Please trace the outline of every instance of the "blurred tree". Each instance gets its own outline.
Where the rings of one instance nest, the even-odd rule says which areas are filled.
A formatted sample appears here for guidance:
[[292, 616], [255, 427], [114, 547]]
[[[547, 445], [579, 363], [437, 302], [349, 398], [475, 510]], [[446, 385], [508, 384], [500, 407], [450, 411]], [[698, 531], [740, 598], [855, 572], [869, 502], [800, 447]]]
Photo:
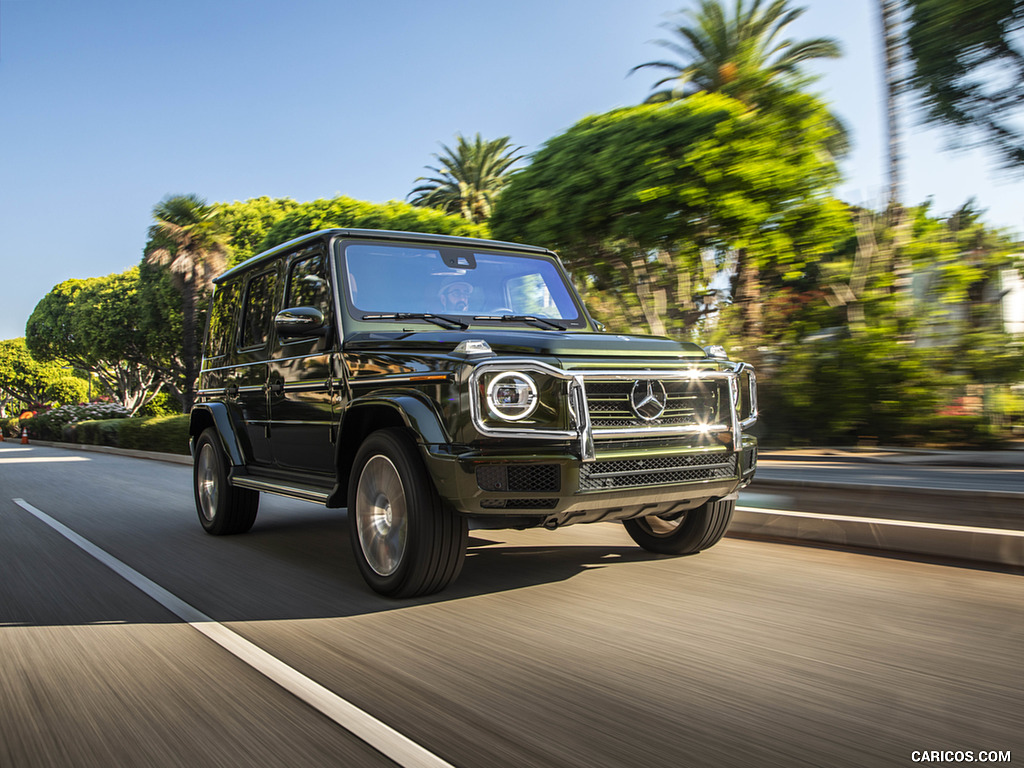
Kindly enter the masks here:
[[1024, 135], [1019, 120], [1024, 99], [1024, 47], [1020, 33], [1024, 23], [1024, 0], [904, 0], [910, 11], [906, 40], [912, 68], [908, 84], [918, 97], [926, 122], [950, 128], [953, 146], [968, 147], [983, 146], [993, 151], [1005, 168], [1024, 169]]
[[830, 129], [823, 104], [806, 94], [792, 93], [770, 111], [750, 111], [741, 103], [724, 95], [701, 93], [679, 101], [622, 109], [587, 118], [545, 144], [527, 168], [516, 174], [498, 202], [490, 226], [500, 239], [540, 243], [557, 248], [590, 294], [599, 292], [628, 327], [682, 333], [700, 316], [693, 295], [710, 289], [710, 276], [726, 261], [733, 260], [737, 277], [731, 300], [741, 308], [738, 332], [753, 341], [763, 333], [762, 288], [800, 280], [811, 265], [845, 235], [848, 225], [844, 208], [826, 194], [838, 178], [833, 159], [821, 150]]
[[258, 253], [261, 245], [271, 227], [300, 205], [290, 198], [272, 198], [264, 196], [239, 202], [214, 204], [216, 219], [227, 235], [227, 242], [230, 248], [230, 266], [236, 265]]
[[443, 155], [434, 155], [440, 167], [426, 166], [437, 176], [416, 178], [424, 183], [414, 188], [408, 196], [414, 205], [434, 208], [461, 216], [471, 223], [482, 223], [489, 219], [495, 201], [512, 174], [509, 168], [523, 156], [515, 154], [523, 147], [510, 147], [510, 136], [484, 142], [479, 132], [471, 143], [460, 134], [456, 135], [457, 142], [454, 151], [442, 143]]
[[787, 0], [774, 0], [764, 7], [761, 0], [753, 0], [748, 8], [742, 0], [737, 0], [734, 14], [729, 17], [720, 0], [699, 0], [697, 11], [687, 10], [682, 12], [690, 24], [664, 25], [682, 39], [682, 43], [660, 40], [655, 42], [680, 57], [678, 61], [652, 61], [637, 66], [632, 71], [647, 68], [666, 70], [669, 74], [655, 83], [654, 88], [671, 84], [670, 88], [654, 92], [648, 101], [677, 99], [699, 91], [722, 92], [749, 104], [759, 103], [766, 94], [769, 86], [777, 82], [799, 80], [799, 63], [818, 58], [839, 58], [840, 50], [837, 42], [827, 38], [818, 38], [796, 42], [780, 38], [787, 26], [804, 13], [804, 8], [787, 8]]
[[144, 251], [144, 259], [148, 264], [166, 268], [181, 296], [182, 308], [183, 407], [186, 413], [191, 409], [197, 369], [198, 348], [197, 333], [199, 300], [210, 288], [213, 278], [225, 268], [230, 251], [223, 223], [217, 220], [217, 209], [195, 195], [168, 196], [154, 207], [153, 214], [156, 223], [149, 228], [149, 240]]
[[[733, 15], [727, 13], [721, 0], [699, 0], [698, 9], [682, 11], [690, 24], [663, 24], [682, 41], [660, 40], [655, 42], [680, 57], [678, 61], [663, 60], [648, 62], [634, 67], [631, 73], [644, 68], [659, 69], [670, 73], [654, 84], [655, 91], [646, 99], [648, 103], [675, 100], [700, 92], [721, 92], [752, 106], [769, 109], [778, 103], [787, 101], [791, 93], [806, 89], [813, 79], [801, 72], [800, 63], [819, 58], [838, 58], [841, 54], [838, 42], [829, 38], [816, 38], [797, 42], [780, 38], [787, 26], [804, 13], [805, 8], [787, 8], [787, 0], [772, 0], [765, 6], [761, 0], [752, 0], [750, 7], [745, 7], [744, 0], [737, 0]], [[850, 143], [848, 131], [840, 119], [829, 111], [820, 116], [830, 124], [825, 147], [837, 159], [849, 153]]]
[[472, 224], [461, 216], [448, 214], [431, 208], [416, 207], [407, 203], [393, 201], [383, 204], [376, 204], [342, 196], [328, 200], [323, 199], [299, 204], [270, 227], [258, 250], [266, 250], [296, 237], [324, 228], [341, 227], [382, 229], [477, 237], [488, 237], [488, 231], [485, 224]]
[[41, 362], [33, 358], [23, 338], [0, 341], [0, 416], [13, 405], [17, 404], [26, 409], [37, 407], [44, 404], [58, 405], [83, 402], [89, 387], [87, 381], [75, 375], [64, 360]]
[[132, 414], [146, 404], [160, 391], [164, 383], [174, 379], [177, 362], [174, 358], [177, 341], [166, 322], [147, 325], [147, 305], [140, 290], [139, 267], [122, 273], [96, 278], [67, 280], [54, 287], [36, 306], [26, 325], [26, 342], [31, 353], [40, 361], [68, 361], [77, 368], [94, 374], [110, 394]]

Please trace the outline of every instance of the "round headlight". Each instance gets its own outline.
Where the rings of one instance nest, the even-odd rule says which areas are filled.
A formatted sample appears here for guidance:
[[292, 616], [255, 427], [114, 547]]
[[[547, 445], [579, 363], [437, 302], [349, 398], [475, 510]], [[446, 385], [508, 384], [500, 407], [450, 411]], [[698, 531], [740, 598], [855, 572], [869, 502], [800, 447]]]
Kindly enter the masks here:
[[487, 398], [490, 411], [497, 417], [507, 421], [516, 421], [526, 418], [531, 415], [538, 405], [537, 389], [532, 379], [523, 373], [515, 372], [506, 372], [498, 375], [491, 381], [487, 389]]

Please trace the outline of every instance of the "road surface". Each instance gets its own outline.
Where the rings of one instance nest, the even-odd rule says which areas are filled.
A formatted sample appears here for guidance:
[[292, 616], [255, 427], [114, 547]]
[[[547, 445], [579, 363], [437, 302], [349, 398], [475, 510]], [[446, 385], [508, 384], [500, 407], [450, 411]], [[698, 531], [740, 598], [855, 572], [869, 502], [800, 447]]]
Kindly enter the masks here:
[[[923, 750], [983, 751], [1024, 761], [1024, 582], [1016, 575], [811, 548], [729, 539], [697, 556], [676, 559], [651, 556], [633, 545], [619, 525], [606, 524], [547, 531], [474, 532], [462, 577], [442, 595], [402, 603], [382, 598], [365, 588], [351, 559], [344, 513], [266, 496], [252, 533], [215, 539], [202, 533], [193, 509], [189, 467], [101, 454], [3, 443], [0, 462], [0, 766], [369, 766], [400, 765], [509, 766], [906, 766]], [[103, 555], [201, 616], [195, 626], [256, 651], [241, 659], [96, 558]], [[315, 688], [322, 707], [312, 706], [253, 668], [269, 659], [279, 671]], [[368, 722], [376, 747], [351, 732]]]

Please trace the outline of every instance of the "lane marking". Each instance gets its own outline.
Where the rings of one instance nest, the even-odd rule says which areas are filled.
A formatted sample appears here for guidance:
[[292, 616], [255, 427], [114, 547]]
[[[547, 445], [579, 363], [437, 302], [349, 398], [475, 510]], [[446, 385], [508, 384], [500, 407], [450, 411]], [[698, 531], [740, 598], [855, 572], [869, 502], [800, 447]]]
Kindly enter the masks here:
[[70, 457], [45, 457], [41, 456], [35, 457], [13, 457], [9, 458], [0, 456], [0, 464], [18, 464], [41, 463], [62, 463], [71, 462], [92, 461], [89, 457], [72, 456]]
[[786, 510], [768, 509], [743, 506], [737, 506], [735, 510], [747, 512], [842, 522], [866, 523], [893, 526], [967, 533], [1001, 535], [1024, 538], [1024, 531], [1020, 531], [1008, 529], [977, 527], [876, 518], [801, 512]]
[[405, 736], [301, 673], [187, 603], [26, 501], [16, 498], [15, 503], [102, 563], [211, 640], [247, 664], [404, 768], [454, 768], [448, 763]]

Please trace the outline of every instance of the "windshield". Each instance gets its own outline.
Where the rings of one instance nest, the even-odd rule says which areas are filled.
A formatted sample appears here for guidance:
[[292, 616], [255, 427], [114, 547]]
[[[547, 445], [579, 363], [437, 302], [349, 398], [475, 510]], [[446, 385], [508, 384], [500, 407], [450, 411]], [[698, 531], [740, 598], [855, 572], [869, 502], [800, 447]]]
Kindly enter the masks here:
[[570, 321], [579, 320], [580, 313], [556, 264], [548, 258], [444, 248], [398, 246], [387, 244], [350, 243], [345, 248], [343, 264], [349, 304], [355, 316], [403, 313], [466, 316], [485, 322], [489, 319], [499, 321], [501, 316], [529, 316]]

